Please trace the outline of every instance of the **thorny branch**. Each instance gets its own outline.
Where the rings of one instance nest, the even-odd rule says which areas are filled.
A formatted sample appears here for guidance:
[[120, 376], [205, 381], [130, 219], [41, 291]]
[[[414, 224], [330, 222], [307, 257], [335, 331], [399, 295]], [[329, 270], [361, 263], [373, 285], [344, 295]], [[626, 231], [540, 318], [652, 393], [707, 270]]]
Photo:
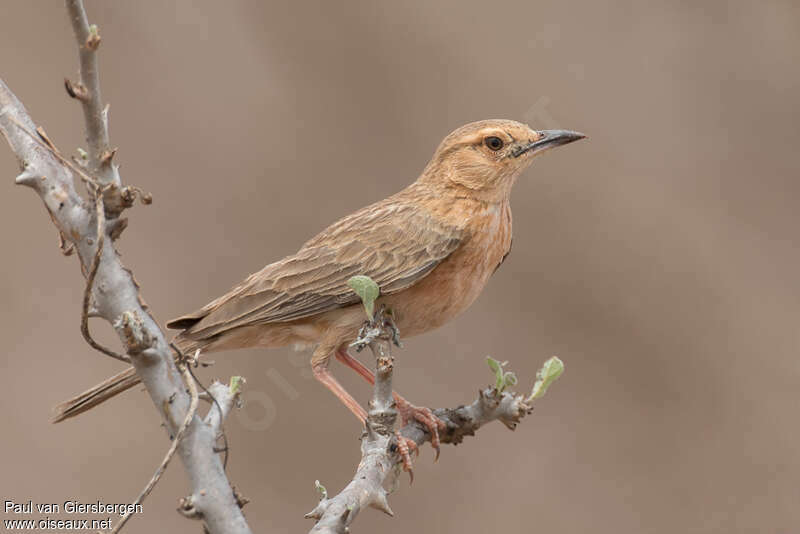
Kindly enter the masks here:
[[[150, 493], [162, 476], [175, 453], [187, 430], [195, 415], [198, 404], [198, 394], [194, 379], [187, 366], [192, 363], [180, 361], [178, 365], [191, 398], [190, 406], [182, 423], [173, 439], [172, 443], [160, 465], [150, 480], [134, 502], [132, 507], [135, 511], [137, 505], [141, 504]], [[128, 513], [121, 518], [119, 523], [112, 529], [110, 534], [116, 534], [122, 529], [125, 524], [134, 514]], [[197, 358], [199, 351], [195, 355], [195, 359]]]
[[[337, 495], [329, 498], [326, 489], [317, 482], [317, 487], [323, 496], [318, 504], [306, 517], [315, 519], [317, 524], [309, 531], [313, 534], [346, 534], [360, 511], [366, 507], [373, 507], [389, 515], [394, 515], [388, 503], [389, 488], [395, 488], [402, 464], [403, 444], [398, 436], [411, 440], [418, 448], [431, 439], [431, 435], [422, 423], [412, 420], [397, 432], [393, 432], [396, 416], [392, 394], [393, 359], [391, 355], [391, 342], [397, 343], [397, 331], [392, 322], [385, 320], [384, 310], [380, 310], [374, 319], [363, 328], [354, 346], [369, 346], [376, 358], [376, 379], [365, 432], [361, 442], [362, 457], [352, 481]], [[533, 400], [543, 394], [549, 384], [559, 376], [564, 365], [556, 358], [551, 358], [540, 371], [534, 390], [528, 397], [504, 390], [510, 380], [499, 380], [495, 385], [479, 391], [478, 398], [470, 404], [452, 409], [437, 409], [432, 412], [445, 423], [446, 429], [439, 432], [441, 443], [459, 444], [467, 436], [473, 435], [484, 424], [497, 420], [513, 431], [523, 417], [531, 412]], [[560, 366], [553, 372], [549, 371], [549, 366]], [[505, 372], [506, 377], [514, 375]]]
[[[193, 384], [183, 379], [164, 335], [141, 299], [138, 286], [131, 272], [123, 266], [113, 243], [128, 222], [119, 216], [139, 197], [147, 203], [151, 200], [134, 187], [122, 187], [118, 167], [111, 162], [116, 149], [110, 148], [107, 125], [107, 108], [102, 105], [96, 52], [100, 43], [99, 31], [88, 20], [81, 0], [65, 0], [79, 47], [81, 81], [66, 83], [69, 94], [78, 99], [83, 107], [89, 151], [85, 170], [65, 159], [41, 129], [37, 128], [22, 104], [0, 79], [0, 130], [18, 159], [22, 171], [16, 179], [17, 184], [30, 187], [39, 194], [64, 243], [61, 250], [75, 249], [88, 284], [81, 322], [85, 335], [88, 316], [101, 317], [113, 326], [125, 348], [124, 352], [135, 368], [170, 434], [178, 438], [185, 421], [189, 421], [182, 433], [183, 439], [175, 439], [172, 443], [188, 474], [192, 492], [183, 502], [191, 502], [192, 517], [203, 519], [206, 530], [212, 534], [233, 533], [251, 533], [240, 509], [244, 499], [234, 491], [225, 474], [222, 463], [214, 447], [218, 430], [206, 424], [194, 411], [196, 402], [191, 391]], [[87, 185], [93, 205], [88, 205], [77, 191], [74, 178], [77, 174]], [[140, 498], [144, 498], [151, 487], [149, 483]]]
[[76, 40], [79, 56], [79, 71], [80, 79], [75, 85], [65, 78], [65, 87], [68, 94], [82, 103], [88, 148], [88, 167], [90, 174], [96, 176], [101, 184], [113, 186], [106, 191], [106, 207], [110, 219], [116, 218], [125, 207], [121, 200], [119, 193], [121, 181], [117, 166], [111, 161], [116, 149], [111, 149], [109, 144], [108, 123], [108, 108], [103, 107], [100, 83], [97, 51], [101, 42], [97, 27], [89, 24], [82, 0], [66, 0], [66, 6]]

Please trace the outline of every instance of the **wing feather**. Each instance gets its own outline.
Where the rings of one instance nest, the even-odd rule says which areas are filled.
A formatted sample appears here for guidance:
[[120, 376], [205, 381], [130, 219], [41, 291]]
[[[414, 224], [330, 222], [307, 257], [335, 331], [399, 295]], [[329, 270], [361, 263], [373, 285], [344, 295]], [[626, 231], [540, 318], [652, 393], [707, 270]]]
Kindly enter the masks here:
[[272, 264], [252, 275], [229, 292], [199, 310], [168, 323], [168, 327], [185, 329], [182, 335], [191, 339], [206, 339], [231, 329], [251, 325], [292, 321], [358, 303], [358, 298], [347, 285], [347, 279], [358, 274], [365, 274], [377, 282], [383, 294], [391, 294], [410, 287], [428, 274], [461, 244], [462, 229], [441, 223], [417, 204], [392, 202], [388, 199], [342, 219], [309, 241], [294, 255]]

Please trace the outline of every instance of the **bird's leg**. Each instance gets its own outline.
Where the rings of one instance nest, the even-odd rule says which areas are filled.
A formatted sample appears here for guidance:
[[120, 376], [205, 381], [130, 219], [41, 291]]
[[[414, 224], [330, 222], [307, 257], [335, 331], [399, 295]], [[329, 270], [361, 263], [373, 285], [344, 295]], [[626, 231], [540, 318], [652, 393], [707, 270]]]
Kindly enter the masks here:
[[327, 388], [364, 424], [368, 415], [362, 406], [351, 396], [329, 371], [327, 361], [323, 361], [312, 365], [312, 370], [315, 378]]
[[[439, 456], [440, 447], [439, 430], [445, 430], [446, 426], [444, 422], [433, 414], [429, 408], [425, 407], [417, 407], [409, 402], [397, 393], [393, 391], [393, 396], [403, 425], [407, 424], [411, 419], [415, 419], [425, 426], [431, 435], [431, 444], [436, 452], [436, 460]], [[375, 381], [373, 373], [358, 360], [349, 355], [345, 348], [340, 348], [336, 353], [336, 358], [343, 363], [355, 371], [371, 384]], [[409, 444], [409, 449], [418, 451], [415, 444], [413, 447]]]

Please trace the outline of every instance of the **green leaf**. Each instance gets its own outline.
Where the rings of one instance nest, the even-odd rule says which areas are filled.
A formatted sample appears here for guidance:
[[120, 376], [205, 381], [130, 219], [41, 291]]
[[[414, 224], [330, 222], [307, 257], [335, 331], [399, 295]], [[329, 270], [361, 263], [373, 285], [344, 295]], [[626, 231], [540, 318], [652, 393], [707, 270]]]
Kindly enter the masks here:
[[503, 389], [514, 386], [519, 382], [514, 372], [508, 372], [504, 373], [503, 378]]
[[354, 291], [358, 295], [362, 302], [369, 320], [372, 321], [374, 317], [374, 305], [380, 293], [380, 287], [370, 277], [363, 275], [357, 275], [350, 278], [347, 283]]
[[509, 371], [504, 371], [504, 367], [508, 364], [508, 361], [500, 362], [488, 356], [487, 357], [487, 363], [490, 368], [495, 374], [495, 388], [498, 392], [502, 393], [505, 389], [518, 383], [518, 380], [514, 372]]
[[553, 382], [560, 377], [564, 370], [564, 364], [558, 357], [554, 356], [547, 360], [537, 374], [537, 379], [532, 391], [531, 395], [528, 400], [542, 397]]
[[495, 387], [498, 391], [502, 391], [502, 387], [504, 382], [502, 364], [498, 361], [487, 355], [487, 363], [489, 367], [495, 374]]

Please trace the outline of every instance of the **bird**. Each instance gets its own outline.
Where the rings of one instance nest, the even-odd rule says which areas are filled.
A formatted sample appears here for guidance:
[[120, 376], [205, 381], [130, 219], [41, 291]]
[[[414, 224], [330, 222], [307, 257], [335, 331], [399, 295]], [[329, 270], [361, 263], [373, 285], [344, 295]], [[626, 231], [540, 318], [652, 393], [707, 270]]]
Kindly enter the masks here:
[[[346, 283], [354, 275], [366, 275], [377, 283], [381, 292], [376, 304], [389, 310], [404, 338], [431, 331], [452, 320], [471, 305], [512, 250], [511, 190], [518, 177], [545, 151], [585, 138], [585, 134], [567, 130], [535, 130], [519, 121], [494, 119], [474, 122], [459, 127], [444, 138], [417, 179], [402, 190], [340, 219], [309, 240], [294, 254], [266, 266], [203, 307], [166, 323], [168, 328], [179, 330], [173, 342], [183, 353], [220, 351], [254, 347], [272, 348], [288, 346], [313, 348], [310, 363], [315, 378], [325, 386], [364, 424], [367, 412], [332, 375], [329, 364], [334, 357], [372, 383], [372, 372], [347, 352], [365, 320], [359, 298]], [[88, 410], [140, 382], [133, 368], [129, 368], [57, 407], [55, 423]], [[428, 408], [416, 406], [395, 394], [396, 405], [404, 423], [414, 418], [427, 427], [438, 456], [438, 432], [443, 425]]]

